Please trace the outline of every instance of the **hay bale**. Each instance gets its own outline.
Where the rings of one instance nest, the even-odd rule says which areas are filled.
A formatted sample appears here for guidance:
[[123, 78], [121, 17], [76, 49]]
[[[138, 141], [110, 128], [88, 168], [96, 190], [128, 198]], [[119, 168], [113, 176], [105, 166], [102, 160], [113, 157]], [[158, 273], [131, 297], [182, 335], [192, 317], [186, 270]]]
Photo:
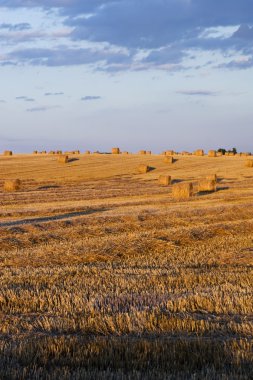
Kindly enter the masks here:
[[90, 155], [92, 153], [90, 152], [92, 151], [89, 150], [85, 151], [86, 156], [87, 155]]
[[222, 152], [216, 152], [216, 156], [219, 157], [223, 156]]
[[164, 163], [173, 164], [174, 160], [175, 159], [171, 156], [166, 156], [164, 159]]
[[148, 155], [151, 155], [153, 153], [150, 151], [146, 151], [147, 156]]
[[80, 150], [76, 150], [75, 152], [74, 150], [74, 154], [80, 155]]
[[62, 155], [62, 150], [59, 150], [55, 152], [57, 153], [55, 154]]
[[141, 155], [146, 155], [146, 150], [140, 150], [139, 153]]
[[4, 151], [3, 155], [6, 156], [11, 156], [14, 154], [12, 153], [14, 152], [8, 150]]
[[229, 152], [225, 152], [225, 156], [229, 156]]
[[253, 160], [251, 159], [249, 159], [245, 161], [245, 166], [248, 167], [253, 167]]
[[21, 181], [19, 179], [16, 179], [12, 180], [6, 180], [4, 183], [4, 191], [9, 192], [17, 191], [20, 190], [21, 185]]
[[58, 160], [59, 163], [63, 163], [64, 164], [68, 163], [69, 158], [68, 155], [59, 155]]
[[216, 191], [216, 182], [215, 180], [203, 179], [198, 182], [198, 192], [212, 192]]
[[55, 151], [50, 151], [47, 153], [51, 155], [55, 154]]
[[112, 148], [111, 152], [113, 153], [111, 154], [120, 154], [120, 148], [119, 148], [115, 147], [117, 148]]
[[217, 154], [215, 150], [209, 150], [208, 155], [208, 157], [217, 157]]
[[124, 155], [129, 155], [129, 152], [128, 151], [124, 151], [123, 154]]
[[138, 168], [138, 172], [142, 174], [146, 173], [150, 171], [150, 167], [149, 166], [144, 164], [140, 164]]
[[202, 149], [198, 149], [193, 153], [197, 156], [204, 156], [204, 150]]
[[232, 152], [228, 152], [230, 153], [227, 155], [231, 156], [235, 156], [236, 155]]
[[182, 183], [174, 184], [172, 187], [172, 197], [175, 199], [188, 199], [193, 196], [193, 185], [190, 181], [190, 183]]
[[44, 150], [40, 153], [42, 154], [46, 154], [47, 153], [46, 150]]
[[167, 186], [171, 184], [171, 176], [167, 175], [160, 175], [158, 180], [161, 185], [163, 185]]
[[172, 150], [169, 150], [165, 151], [165, 153], [166, 156], [170, 156], [174, 155], [174, 151]]
[[206, 176], [206, 180], [211, 180], [217, 182], [217, 175], [215, 174], [210, 174]]
[[36, 150], [32, 152], [34, 153], [32, 154], [38, 154], [38, 151]]

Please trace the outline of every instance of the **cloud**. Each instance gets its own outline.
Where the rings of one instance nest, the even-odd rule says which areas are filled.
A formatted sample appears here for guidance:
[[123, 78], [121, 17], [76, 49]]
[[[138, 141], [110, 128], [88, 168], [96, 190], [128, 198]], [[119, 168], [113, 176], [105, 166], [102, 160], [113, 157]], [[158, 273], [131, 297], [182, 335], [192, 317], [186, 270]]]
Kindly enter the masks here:
[[59, 66], [87, 65], [92, 64], [102, 64], [107, 66], [113, 63], [130, 63], [131, 61], [130, 56], [120, 51], [114, 51], [107, 48], [103, 48], [99, 50], [88, 48], [70, 48], [65, 45], [64, 46], [60, 46], [51, 49], [37, 48], [21, 49], [10, 52], [6, 57], [6, 62], [9, 62], [13, 64], [26, 63], [33, 65], [50, 66], [50, 67]]
[[25, 96], [18, 96], [17, 95], [16, 100], [23, 100], [27, 102], [34, 102], [35, 100], [36, 99]]
[[1, 24], [0, 25], [0, 29], [5, 29], [9, 31], [22, 31], [31, 29], [31, 25], [28, 23], [21, 23], [15, 24], [3, 23]]
[[176, 91], [177, 94], [191, 96], [215, 96], [219, 93], [217, 92], [206, 90], [179, 90], [181, 91]]
[[43, 95], [48, 96], [60, 96], [65, 94], [62, 92], [47, 92]]
[[86, 101], [99, 100], [101, 99], [101, 96], [85, 96], [81, 98], [82, 101]]
[[25, 110], [28, 112], [32, 112], [30, 113], [37, 112], [43, 112], [54, 109], [58, 108], [62, 108], [59, 106], [38, 106], [40, 107], [35, 107], [27, 109]]
[[[1, 6], [12, 8], [26, 7], [30, 9], [39, 7], [46, 12], [51, 11], [61, 27], [62, 33], [51, 31], [47, 33], [41, 30], [25, 32], [31, 27], [29, 23], [12, 24], [2, 24], [2, 28], [11, 31], [20, 29], [18, 33], [3, 37], [6, 42], [9, 38], [11, 43], [23, 43], [22, 48], [9, 51], [5, 60], [1, 60], [1, 65], [16, 64], [24, 64], [49, 66], [92, 65], [94, 69], [111, 72], [131, 70], [141, 70], [154, 69], [173, 70], [186, 69], [184, 64], [189, 58], [193, 51], [196, 58], [203, 52], [218, 52], [230, 54], [232, 58], [239, 53], [253, 57], [253, 4], [252, 0], [205, 0], [85, 0], [6, 0], [1, 2]], [[216, 31], [232, 27], [238, 29], [229, 36]], [[45, 42], [43, 47], [33, 46], [28, 48], [25, 44], [34, 42], [40, 39]], [[64, 38], [64, 45], [54, 45], [52, 41], [59, 41]], [[221, 56], [219, 68], [224, 67]], [[245, 63], [241, 68], [248, 67]]]

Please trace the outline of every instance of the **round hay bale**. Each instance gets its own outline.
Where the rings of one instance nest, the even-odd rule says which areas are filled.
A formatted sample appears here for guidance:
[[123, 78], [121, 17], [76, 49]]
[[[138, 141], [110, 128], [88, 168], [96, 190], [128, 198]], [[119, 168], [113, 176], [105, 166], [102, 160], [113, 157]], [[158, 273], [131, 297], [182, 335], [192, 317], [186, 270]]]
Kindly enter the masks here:
[[146, 153], [146, 150], [140, 150], [139, 153], [141, 155], [146, 155], [147, 151]]
[[171, 164], [173, 164], [174, 160], [175, 159], [171, 156], [166, 156], [164, 159], [164, 163]]
[[174, 155], [174, 151], [172, 150], [167, 150], [165, 153], [166, 156], [170, 156]]
[[198, 149], [193, 153], [197, 156], [204, 156], [204, 150], [202, 149]]
[[167, 175], [160, 175], [158, 180], [161, 185], [169, 186], [171, 183], [171, 176]]
[[223, 156], [222, 152], [216, 152], [216, 157], [219, 157]]
[[4, 186], [3, 187], [4, 191], [8, 192], [12, 192], [20, 190], [21, 186], [21, 181], [19, 179], [16, 179], [12, 180], [7, 180], [4, 182]]
[[150, 167], [149, 166], [144, 164], [140, 164], [138, 168], [138, 172], [142, 174], [144, 174], [150, 171]]
[[182, 183], [174, 184], [172, 187], [172, 197], [175, 199], [188, 199], [193, 196], [193, 185], [190, 181], [189, 183]]
[[38, 151], [36, 150], [32, 152], [34, 153], [32, 154], [38, 154]]
[[92, 153], [90, 152], [92, 151], [89, 150], [85, 151], [86, 156], [87, 155], [90, 155]]
[[7, 151], [4, 151], [3, 155], [6, 156], [12, 156], [13, 154], [13, 152], [9, 150], [5, 150]]
[[217, 182], [217, 175], [215, 174], [210, 174], [206, 176], [206, 180], [209, 180]]
[[111, 153], [114, 154], [120, 154], [120, 148], [116, 147], [117, 148], [112, 148]]
[[198, 192], [215, 192], [216, 190], [216, 182], [215, 180], [203, 179], [198, 182]]
[[59, 155], [58, 160], [59, 163], [63, 163], [64, 164], [68, 163], [69, 159], [68, 155]]
[[209, 150], [208, 155], [208, 157], [217, 157], [217, 154], [215, 150]]
[[253, 167], [253, 160], [251, 159], [249, 159], [245, 161], [245, 166], [248, 167]]

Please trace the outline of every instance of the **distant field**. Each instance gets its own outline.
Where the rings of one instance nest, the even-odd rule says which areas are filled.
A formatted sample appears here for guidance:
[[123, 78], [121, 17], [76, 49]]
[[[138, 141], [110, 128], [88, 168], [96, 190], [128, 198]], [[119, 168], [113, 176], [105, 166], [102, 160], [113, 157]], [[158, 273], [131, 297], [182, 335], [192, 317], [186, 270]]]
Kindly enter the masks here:
[[[0, 156], [0, 352], [0, 378], [7, 379], [186, 379], [253, 379], [253, 190], [253, 168], [244, 167], [244, 157], [214, 157], [176, 156], [174, 164], [163, 163], [163, 156], [119, 155], [74, 155], [68, 164], [60, 164], [54, 155], [15, 155], [11, 157]], [[191, 181], [194, 185], [195, 196], [189, 200], [177, 201], [171, 197], [171, 186], [160, 186], [157, 180], [160, 174], [170, 174], [174, 182]], [[197, 194], [197, 181], [212, 173], [218, 174], [217, 192], [209, 194]], [[4, 180], [17, 178], [23, 182], [19, 192], [3, 192]], [[138, 174], [138, 165], [143, 163], [151, 166], [152, 170], [146, 174]]]

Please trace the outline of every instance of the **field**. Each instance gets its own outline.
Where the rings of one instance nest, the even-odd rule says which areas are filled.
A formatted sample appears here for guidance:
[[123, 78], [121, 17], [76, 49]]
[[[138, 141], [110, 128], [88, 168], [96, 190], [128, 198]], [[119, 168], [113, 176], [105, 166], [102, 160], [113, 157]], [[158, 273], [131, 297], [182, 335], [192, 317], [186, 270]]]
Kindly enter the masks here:
[[[253, 180], [253, 168], [245, 168], [243, 157], [215, 157], [176, 156], [174, 164], [164, 164], [162, 156], [120, 155], [74, 155], [68, 164], [60, 164], [54, 155], [14, 155], [0, 159], [0, 379], [226, 379], [253, 379]], [[171, 198], [171, 186], [160, 186], [157, 180], [161, 174], [169, 174], [175, 182], [190, 181], [194, 183], [195, 194], [190, 200], [178, 201]], [[214, 172], [218, 175], [217, 192], [197, 194], [197, 181]], [[16, 178], [23, 182], [19, 192], [3, 192], [3, 180]], [[148, 174], [138, 174], [137, 167], [142, 163], [150, 165], [152, 169]]]

